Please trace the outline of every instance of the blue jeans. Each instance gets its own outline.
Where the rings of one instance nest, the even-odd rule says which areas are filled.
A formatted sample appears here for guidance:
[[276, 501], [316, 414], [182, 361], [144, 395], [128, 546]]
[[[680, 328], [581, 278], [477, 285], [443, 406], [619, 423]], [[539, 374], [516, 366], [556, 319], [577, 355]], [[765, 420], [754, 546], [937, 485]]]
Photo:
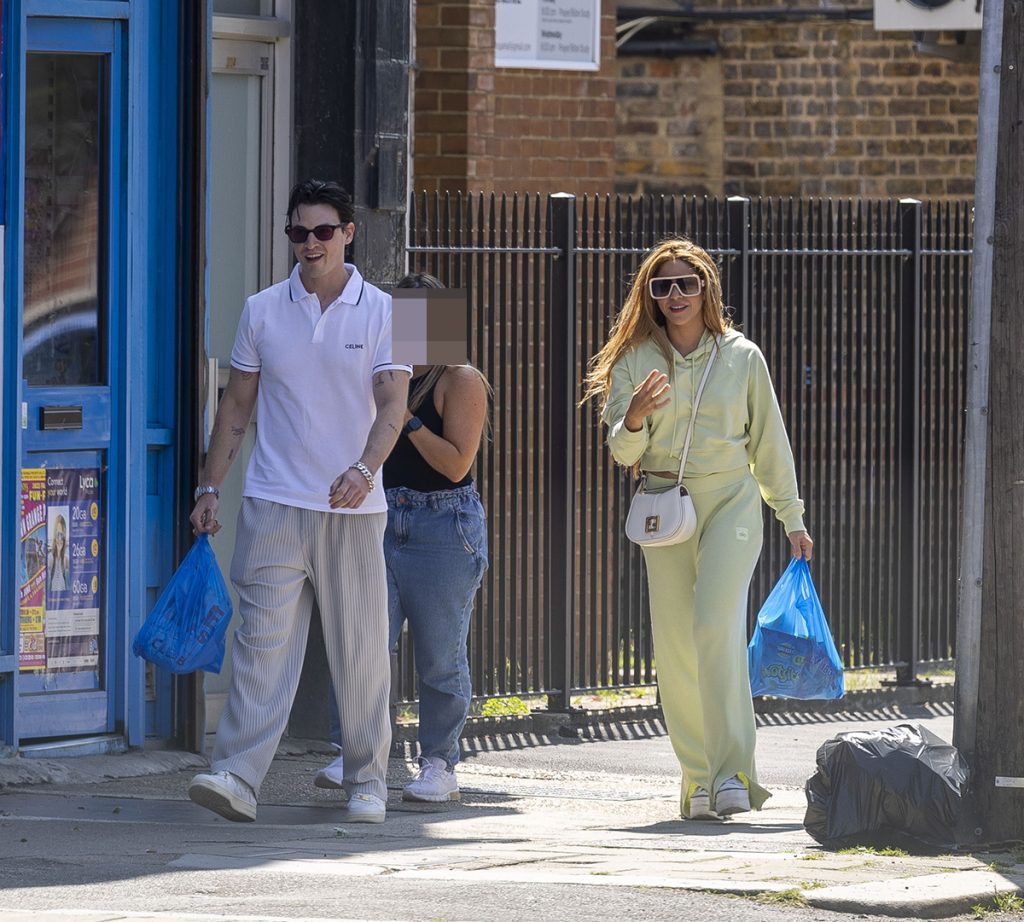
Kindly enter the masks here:
[[[467, 645], [469, 623], [477, 590], [488, 565], [488, 554], [485, 513], [474, 485], [425, 493], [402, 488], [387, 489], [388, 519], [384, 539], [389, 615], [389, 649], [394, 649], [406, 620], [411, 630], [419, 693], [419, 723], [418, 738], [421, 756], [441, 758], [454, 767], [460, 759], [459, 739], [472, 698]], [[338, 743], [336, 711], [332, 705], [332, 736]]]
[[419, 743], [421, 756], [439, 758], [454, 766], [460, 759], [459, 739], [472, 698], [467, 646], [469, 623], [477, 590], [488, 565], [485, 513], [474, 485], [447, 490], [423, 493], [403, 488], [387, 489], [388, 521], [383, 542], [387, 573], [391, 649], [396, 645], [404, 622], [408, 622], [412, 634], [419, 695]]

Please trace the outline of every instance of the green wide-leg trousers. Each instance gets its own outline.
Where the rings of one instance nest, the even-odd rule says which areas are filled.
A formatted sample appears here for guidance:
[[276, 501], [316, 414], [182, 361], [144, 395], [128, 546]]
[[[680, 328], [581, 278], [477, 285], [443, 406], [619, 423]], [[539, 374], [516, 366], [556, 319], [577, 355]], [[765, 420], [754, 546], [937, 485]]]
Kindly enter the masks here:
[[[691, 784], [715, 794], [724, 781], [738, 774], [747, 776], [752, 808], [759, 809], [770, 794], [756, 783], [755, 750], [756, 729], [747, 666], [746, 608], [749, 586], [762, 546], [762, 501], [757, 483], [747, 470], [702, 478], [699, 483], [687, 482], [697, 514], [697, 531], [687, 542], [670, 546], [645, 548], [658, 685], [667, 729], [682, 770], [681, 810]], [[649, 487], [656, 489], [670, 482], [649, 477]]]

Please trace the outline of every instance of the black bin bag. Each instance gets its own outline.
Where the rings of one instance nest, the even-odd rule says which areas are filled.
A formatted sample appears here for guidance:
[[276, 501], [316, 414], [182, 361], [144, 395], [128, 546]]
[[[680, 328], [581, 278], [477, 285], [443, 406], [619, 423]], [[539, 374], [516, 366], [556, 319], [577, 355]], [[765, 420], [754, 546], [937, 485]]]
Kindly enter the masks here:
[[918, 842], [933, 848], [953, 848], [969, 774], [967, 764], [956, 749], [920, 725], [903, 724], [893, 728], [843, 733], [825, 742], [817, 751], [817, 771], [805, 784], [807, 807], [803, 826], [814, 839], [830, 848], [857, 845], [910, 845]]

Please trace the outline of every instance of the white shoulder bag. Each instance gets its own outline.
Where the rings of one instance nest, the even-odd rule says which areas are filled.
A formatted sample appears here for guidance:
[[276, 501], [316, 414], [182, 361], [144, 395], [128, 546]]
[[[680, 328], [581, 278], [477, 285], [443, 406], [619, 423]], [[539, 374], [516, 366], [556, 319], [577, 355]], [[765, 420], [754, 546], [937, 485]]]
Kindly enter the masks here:
[[646, 474], [642, 475], [640, 485], [631, 502], [624, 529], [629, 540], [641, 546], [655, 547], [677, 544], [687, 541], [696, 530], [697, 519], [692, 499], [682, 483], [686, 460], [692, 439], [696, 417], [703, 392], [719, 349], [717, 339], [706, 364], [694, 401], [684, 445], [676, 487], [650, 493], [646, 488]]

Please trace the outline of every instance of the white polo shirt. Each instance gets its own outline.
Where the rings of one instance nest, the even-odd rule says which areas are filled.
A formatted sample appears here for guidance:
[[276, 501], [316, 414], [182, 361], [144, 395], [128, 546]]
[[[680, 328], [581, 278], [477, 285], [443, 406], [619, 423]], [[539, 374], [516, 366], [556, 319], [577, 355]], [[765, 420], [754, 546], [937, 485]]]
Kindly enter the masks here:
[[350, 277], [340, 296], [322, 313], [317, 295], [305, 291], [296, 265], [289, 278], [248, 298], [241, 316], [230, 363], [239, 370], [260, 373], [256, 412], [257, 438], [245, 477], [244, 496], [266, 499], [290, 506], [341, 513], [387, 512], [386, 502], [379, 472], [374, 472], [377, 485], [358, 509], [329, 509], [330, 484], [362, 455], [376, 412], [372, 391], [372, 374], [390, 370], [411, 375], [411, 366], [392, 363], [392, 297], [364, 280], [354, 265], [345, 264]]

